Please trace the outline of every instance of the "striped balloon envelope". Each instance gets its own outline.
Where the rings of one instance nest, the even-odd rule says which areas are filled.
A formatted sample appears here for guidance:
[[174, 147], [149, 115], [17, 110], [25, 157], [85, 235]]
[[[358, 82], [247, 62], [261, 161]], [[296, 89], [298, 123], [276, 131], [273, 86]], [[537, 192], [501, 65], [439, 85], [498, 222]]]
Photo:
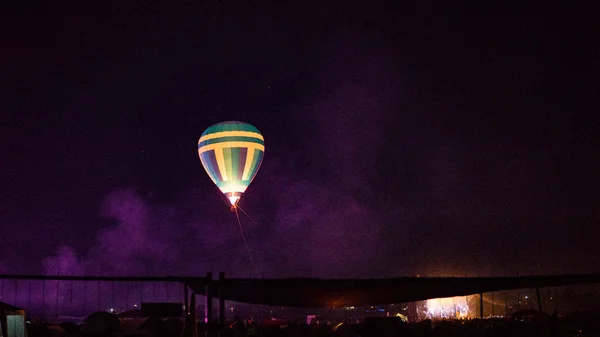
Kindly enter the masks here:
[[262, 162], [264, 151], [264, 139], [257, 128], [247, 123], [235, 121], [227, 121], [210, 126], [202, 134], [198, 143], [198, 152], [202, 165], [212, 180], [230, 201], [234, 208], [243, 194], [256, 175]]

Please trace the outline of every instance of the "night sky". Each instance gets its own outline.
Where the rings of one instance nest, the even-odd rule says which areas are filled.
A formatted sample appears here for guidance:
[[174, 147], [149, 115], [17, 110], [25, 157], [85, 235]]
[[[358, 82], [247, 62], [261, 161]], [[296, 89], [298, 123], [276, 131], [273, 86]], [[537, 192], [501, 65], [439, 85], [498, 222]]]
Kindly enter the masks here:
[[0, 32], [0, 272], [15, 273], [122, 275], [203, 275], [208, 271], [224, 271], [234, 277], [254, 276], [235, 217], [198, 161], [197, 141], [204, 129], [223, 120], [241, 120], [255, 125], [265, 137], [266, 151], [261, 169], [240, 202], [242, 224], [262, 277], [382, 277], [412, 275], [478, 276], [598, 272], [600, 268], [599, 154], [600, 30], [596, 16], [587, 8], [555, 8], [528, 0], [507, 7], [423, 8], [409, 4], [296, 7], [245, 5], [228, 6], [200, 1], [157, 5], [146, 2], [60, 1], [0, 10], [2, 25]]

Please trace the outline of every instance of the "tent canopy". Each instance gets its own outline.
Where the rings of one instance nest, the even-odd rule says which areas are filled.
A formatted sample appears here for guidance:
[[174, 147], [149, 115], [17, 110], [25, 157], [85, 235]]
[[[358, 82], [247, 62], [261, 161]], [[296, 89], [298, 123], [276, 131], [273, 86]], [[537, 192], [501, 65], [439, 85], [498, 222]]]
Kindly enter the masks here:
[[13, 305], [8, 304], [0, 301], [0, 336], [13, 337], [20, 337], [26, 335], [25, 330], [25, 322], [24, 318], [25, 314], [24, 310]]
[[0, 314], [4, 315], [6, 314], [13, 313], [17, 313], [23, 311], [23, 309], [10, 304], [4, 302], [0, 302]]
[[[411, 277], [380, 279], [362, 279], [348, 280], [301, 278], [279, 279], [225, 279], [211, 282], [214, 297], [218, 297], [217, 289], [225, 300], [264, 305], [297, 307], [302, 308], [315, 308], [353, 306], [365, 306], [412, 302], [434, 298], [459, 296], [496, 291], [529, 288], [537, 288], [590, 283], [600, 283], [600, 274], [586, 275], [512, 277], [476, 277], [454, 278], [427, 278]], [[198, 280], [188, 281], [188, 285], [195, 293], [206, 295], [206, 287], [208, 279]]]

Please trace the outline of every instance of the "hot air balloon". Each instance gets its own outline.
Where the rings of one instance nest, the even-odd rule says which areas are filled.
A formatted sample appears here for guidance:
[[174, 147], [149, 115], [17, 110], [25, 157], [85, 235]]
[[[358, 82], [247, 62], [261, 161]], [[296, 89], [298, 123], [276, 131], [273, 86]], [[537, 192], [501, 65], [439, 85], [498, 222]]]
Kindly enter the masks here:
[[212, 180], [231, 203], [232, 210], [234, 210], [240, 198], [256, 175], [263, 159], [264, 151], [264, 139], [257, 128], [247, 123], [236, 121], [227, 121], [210, 126], [202, 134], [198, 143], [198, 152], [201, 163]]

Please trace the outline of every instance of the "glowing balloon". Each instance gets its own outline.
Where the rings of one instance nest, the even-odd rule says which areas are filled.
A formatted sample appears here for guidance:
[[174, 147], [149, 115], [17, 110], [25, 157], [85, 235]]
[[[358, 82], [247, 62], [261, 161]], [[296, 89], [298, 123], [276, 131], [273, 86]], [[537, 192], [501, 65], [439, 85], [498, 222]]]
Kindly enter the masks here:
[[234, 207], [256, 175], [262, 162], [264, 151], [264, 139], [258, 129], [247, 123], [235, 121], [227, 121], [210, 126], [202, 134], [198, 143], [198, 152], [202, 165], [212, 180], [228, 199], [233, 207]]

